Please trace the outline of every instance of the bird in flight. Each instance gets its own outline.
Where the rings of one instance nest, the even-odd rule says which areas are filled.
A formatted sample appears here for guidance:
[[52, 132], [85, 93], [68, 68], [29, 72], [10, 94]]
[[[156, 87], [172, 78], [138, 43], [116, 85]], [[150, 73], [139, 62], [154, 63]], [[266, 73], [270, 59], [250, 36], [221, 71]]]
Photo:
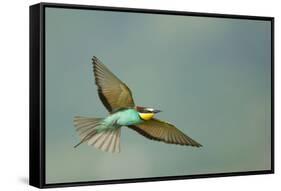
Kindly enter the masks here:
[[133, 99], [132, 93], [128, 86], [112, 73], [95, 55], [92, 59], [93, 69], [96, 84], [99, 97], [103, 104], [109, 112], [108, 116], [104, 118], [86, 117], [78, 116], [74, 117], [74, 125], [80, 137], [81, 141], [73, 147], [75, 148], [81, 144], [86, 143], [106, 152], [120, 152], [120, 139], [121, 127], [125, 126], [134, 130], [149, 139], [160, 141], [171, 144], [187, 145], [188, 146], [200, 147], [203, 146], [182, 132], [173, 125], [155, 118], [154, 117], [156, 113], [161, 112], [159, 110], [148, 107], [144, 107], [136, 106]]

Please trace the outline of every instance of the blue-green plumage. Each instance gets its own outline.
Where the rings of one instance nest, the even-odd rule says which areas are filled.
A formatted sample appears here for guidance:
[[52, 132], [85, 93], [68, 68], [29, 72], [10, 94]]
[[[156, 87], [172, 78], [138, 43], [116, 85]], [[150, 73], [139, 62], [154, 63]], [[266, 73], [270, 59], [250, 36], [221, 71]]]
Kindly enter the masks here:
[[121, 110], [114, 113], [105, 118], [104, 119], [102, 122], [103, 126], [102, 129], [115, 128], [117, 128], [123, 126], [127, 126], [141, 123], [143, 122], [140, 117], [138, 113], [135, 109], [123, 109], [125, 110]]
[[137, 124], [141, 123], [142, 121], [140, 117], [138, 112], [136, 110], [132, 109], [123, 109], [125, 110], [121, 110], [114, 113], [105, 118], [104, 121], [107, 125], [114, 124], [122, 126], [126, 126], [130, 125]]

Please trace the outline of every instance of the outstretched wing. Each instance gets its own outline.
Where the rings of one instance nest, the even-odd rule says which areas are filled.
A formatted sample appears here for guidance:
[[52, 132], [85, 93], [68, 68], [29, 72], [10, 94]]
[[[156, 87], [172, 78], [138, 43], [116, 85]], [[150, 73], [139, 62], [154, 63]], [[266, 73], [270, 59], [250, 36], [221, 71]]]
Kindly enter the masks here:
[[120, 108], [133, 108], [135, 104], [134, 103], [131, 91], [130, 90], [125, 83], [124, 83], [120, 80], [103, 64], [102, 64], [100, 60], [94, 56], [92, 59], [93, 66], [95, 79], [96, 84], [98, 88], [98, 94], [102, 102], [109, 112], [112, 112]]
[[201, 147], [202, 145], [197, 142], [186, 135], [178, 129], [173, 125], [168, 123], [154, 118], [143, 123], [136, 125], [128, 126], [132, 129], [133, 129], [149, 139], [160, 141], [171, 144], [190, 145], [190, 146]]

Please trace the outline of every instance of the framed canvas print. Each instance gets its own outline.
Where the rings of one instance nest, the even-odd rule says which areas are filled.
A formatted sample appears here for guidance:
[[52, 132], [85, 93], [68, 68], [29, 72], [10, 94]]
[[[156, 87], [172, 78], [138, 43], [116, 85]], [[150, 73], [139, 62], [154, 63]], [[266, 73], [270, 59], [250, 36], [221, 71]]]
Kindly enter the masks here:
[[274, 173], [274, 18], [270, 17], [232, 15], [139, 9], [60, 4], [40, 3], [30, 7], [30, 185], [41, 188], [86, 185], [168, 180], [194, 178]]

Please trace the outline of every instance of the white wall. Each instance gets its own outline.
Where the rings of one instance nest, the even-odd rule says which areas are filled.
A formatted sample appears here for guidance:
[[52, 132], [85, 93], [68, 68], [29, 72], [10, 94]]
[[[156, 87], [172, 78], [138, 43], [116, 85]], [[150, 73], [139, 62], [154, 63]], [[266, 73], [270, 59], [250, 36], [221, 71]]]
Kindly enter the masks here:
[[[29, 5], [41, 2], [36, 0], [31, 0], [25, 1], [19, 0], [1, 1], [0, 22], [0, 45], [1, 49], [0, 54], [0, 110], [1, 114], [0, 151], [0, 190], [36, 190], [35, 188], [28, 186], [28, 98], [29, 87], [28, 83], [29, 67], [28, 63], [29, 51], [29, 23], [28, 19], [29, 15]], [[270, 16], [275, 16], [275, 42], [276, 54], [275, 58], [276, 90], [276, 98], [281, 96], [280, 88], [281, 76], [279, 59], [280, 45], [280, 40], [279, 36], [280, 32], [281, 16], [280, 6], [277, 0], [258, 1], [234, 0], [229, 1], [221, 0], [204, 1], [202, 0], [191, 1], [183, 0], [172, 0], [168, 1], [160, 0], [120, 0], [116, 1], [112, 0], [98, 0], [94, 1], [88, 0], [54, 0], [53, 2], [114, 6], [157, 9], [180, 10], [185, 11], [251, 15]], [[245, 190], [278, 190], [277, 186], [281, 186], [280, 182], [281, 178], [280, 169], [280, 122], [280, 99], [276, 99], [275, 103], [276, 109], [276, 120], [275, 124], [276, 144], [276, 175], [265, 175], [219, 178], [200, 179], [145, 183], [124, 184], [118, 185], [93, 186], [53, 189], [52, 190], [105, 190], [160, 190], [186, 189], [191, 190], [226, 190], [230, 191]]]

